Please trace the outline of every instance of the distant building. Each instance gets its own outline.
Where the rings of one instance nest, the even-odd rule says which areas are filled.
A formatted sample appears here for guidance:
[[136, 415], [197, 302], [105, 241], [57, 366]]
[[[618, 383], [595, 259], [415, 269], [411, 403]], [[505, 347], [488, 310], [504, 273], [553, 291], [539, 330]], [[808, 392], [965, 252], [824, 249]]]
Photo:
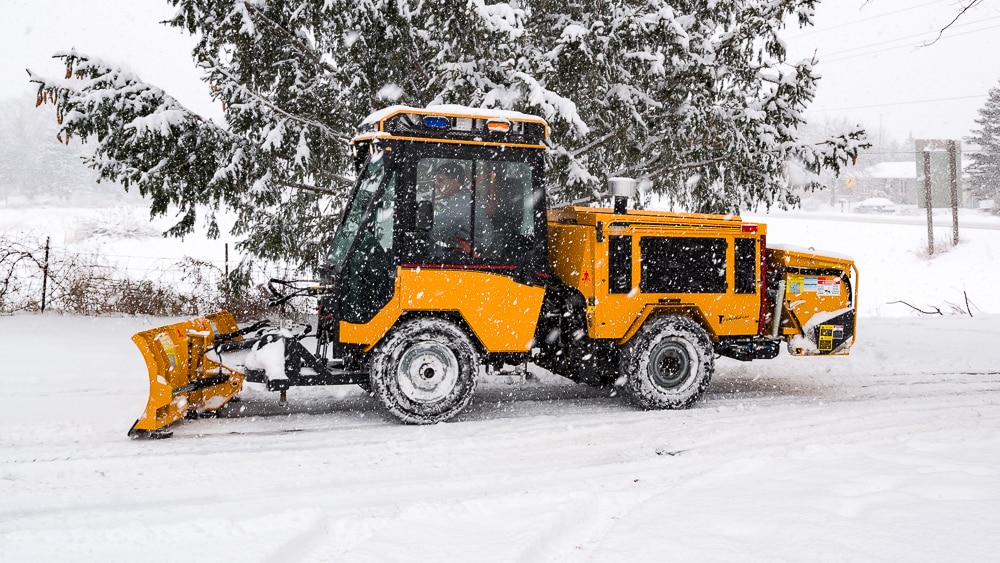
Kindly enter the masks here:
[[881, 197], [889, 199], [898, 204], [916, 204], [916, 195], [917, 177], [915, 163], [911, 161], [888, 161], [875, 164], [864, 169], [857, 179], [857, 192], [861, 199], [876, 197]]
[[[922, 206], [924, 186], [922, 182], [922, 173], [918, 174], [918, 166], [913, 160], [909, 161], [886, 161], [869, 166], [854, 176], [855, 183], [853, 193], [844, 193], [850, 201], [859, 201], [863, 199], [881, 197], [889, 199], [897, 204]], [[963, 181], [965, 175], [961, 171], [971, 162], [963, 154], [959, 176], [959, 207], [976, 207], [977, 202], [969, 190], [967, 182]], [[950, 194], [947, 182], [947, 160], [935, 169], [934, 178], [938, 175], [937, 168], [944, 168], [944, 177], [937, 181], [944, 187], [935, 186], [935, 207], [950, 207]], [[944, 195], [940, 195], [936, 192], [945, 190]], [[946, 203], [939, 203], [939, 198]]]

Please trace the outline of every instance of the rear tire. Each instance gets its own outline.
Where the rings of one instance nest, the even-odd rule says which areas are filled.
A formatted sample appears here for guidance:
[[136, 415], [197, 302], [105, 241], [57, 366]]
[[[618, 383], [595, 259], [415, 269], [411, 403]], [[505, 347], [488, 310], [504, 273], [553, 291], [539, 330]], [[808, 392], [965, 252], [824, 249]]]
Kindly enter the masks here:
[[690, 318], [678, 316], [665, 316], [648, 320], [635, 336], [623, 347], [621, 362], [624, 392], [633, 403], [646, 410], [686, 408], [696, 402], [708, 387], [714, 368], [714, 351], [710, 340], [705, 330]]
[[473, 396], [479, 364], [477, 352], [467, 334], [452, 322], [436, 318], [418, 318], [404, 322], [391, 331], [373, 353], [370, 375], [373, 392], [386, 409], [404, 423], [415, 424], [431, 424], [451, 419], [465, 408]]

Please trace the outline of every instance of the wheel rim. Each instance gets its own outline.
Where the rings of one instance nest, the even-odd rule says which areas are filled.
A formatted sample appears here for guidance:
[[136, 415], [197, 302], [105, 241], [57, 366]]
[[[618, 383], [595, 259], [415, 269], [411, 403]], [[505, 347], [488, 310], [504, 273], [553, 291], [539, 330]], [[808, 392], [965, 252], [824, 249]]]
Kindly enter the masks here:
[[412, 401], [422, 403], [432, 403], [445, 399], [456, 386], [459, 374], [459, 363], [455, 354], [446, 346], [436, 342], [419, 342], [406, 350], [400, 358], [398, 366], [398, 377], [399, 387], [402, 394]]
[[689, 379], [694, 370], [693, 359], [695, 355], [692, 345], [684, 340], [670, 339], [663, 341], [653, 349], [649, 358], [648, 369], [651, 380], [657, 386], [666, 390], [674, 390], [684, 385]]

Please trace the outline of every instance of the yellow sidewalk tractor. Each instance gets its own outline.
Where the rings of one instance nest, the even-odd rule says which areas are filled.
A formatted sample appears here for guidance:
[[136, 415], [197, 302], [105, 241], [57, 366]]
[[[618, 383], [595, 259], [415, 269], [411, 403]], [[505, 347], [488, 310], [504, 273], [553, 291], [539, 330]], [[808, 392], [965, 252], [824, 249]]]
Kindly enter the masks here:
[[608, 180], [613, 208], [575, 206], [547, 209], [543, 157], [548, 130], [545, 120], [527, 114], [446, 106], [419, 108], [396, 106], [369, 115], [352, 141], [358, 178], [316, 283], [272, 281], [277, 303], [302, 295], [318, 299], [318, 321], [297, 331], [258, 323], [240, 329], [226, 311], [138, 333], [133, 337], [149, 369], [150, 391], [147, 407], [128, 434], [134, 437], [166, 437], [173, 422], [214, 412], [234, 397], [245, 382], [258, 382], [283, 395], [294, 385], [357, 385], [369, 390], [386, 410], [405, 423], [428, 424], [452, 419], [470, 403], [482, 372], [532, 364], [583, 384], [616, 387], [642, 410], [690, 407], [708, 387], [717, 355], [748, 361], [775, 358], [783, 345], [795, 356], [847, 354], [856, 336], [857, 271], [851, 259], [766, 244], [766, 225], [731, 216], [646, 211], [627, 208], [637, 183], [622, 177]]

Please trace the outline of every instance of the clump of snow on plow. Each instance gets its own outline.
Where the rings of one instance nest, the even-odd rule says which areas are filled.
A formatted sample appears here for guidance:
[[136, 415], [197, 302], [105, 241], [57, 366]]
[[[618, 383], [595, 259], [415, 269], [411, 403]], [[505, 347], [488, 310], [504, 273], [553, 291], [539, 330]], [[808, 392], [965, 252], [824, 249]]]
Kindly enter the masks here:
[[285, 349], [285, 338], [290, 338], [292, 335], [286, 331], [281, 331], [281, 338], [268, 342], [262, 341], [257, 344], [245, 358], [245, 364], [246, 368], [264, 370], [269, 380], [283, 379], [287, 378], [284, 367]]

